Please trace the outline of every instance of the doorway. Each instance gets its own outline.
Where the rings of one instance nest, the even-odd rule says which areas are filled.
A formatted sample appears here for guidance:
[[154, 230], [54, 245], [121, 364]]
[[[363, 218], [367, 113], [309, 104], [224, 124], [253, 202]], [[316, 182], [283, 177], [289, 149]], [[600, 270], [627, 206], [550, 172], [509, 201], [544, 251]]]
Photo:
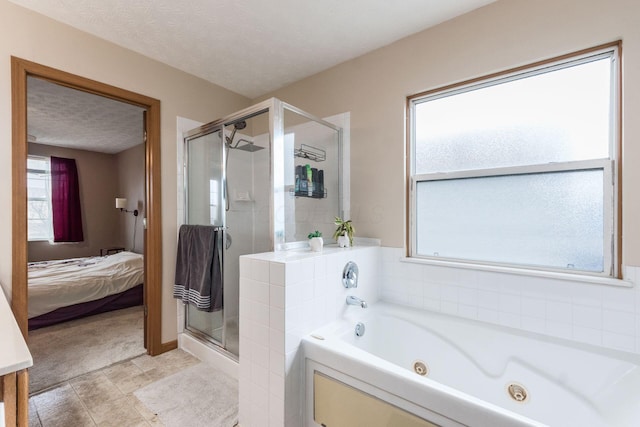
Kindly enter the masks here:
[[144, 331], [147, 354], [156, 355], [175, 347], [175, 343], [161, 344], [161, 265], [162, 259], [160, 164], [160, 101], [152, 98], [12, 56], [12, 165], [12, 308], [18, 324], [25, 338], [28, 334], [28, 298], [27, 275], [28, 250], [27, 239], [27, 160], [28, 144], [27, 121], [27, 77], [35, 77], [63, 86], [141, 107], [145, 112], [144, 128], [145, 146], [144, 152], [145, 164], [145, 214], [146, 227], [144, 234], [144, 306], [145, 320]]

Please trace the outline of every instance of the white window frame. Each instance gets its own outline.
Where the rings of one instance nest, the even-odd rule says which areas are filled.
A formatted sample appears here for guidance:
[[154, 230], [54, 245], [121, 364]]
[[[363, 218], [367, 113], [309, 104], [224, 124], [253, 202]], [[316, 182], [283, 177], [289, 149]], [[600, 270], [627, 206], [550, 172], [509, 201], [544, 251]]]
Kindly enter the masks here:
[[[619, 48], [617, 44], [598, 48], [558, 59], [532, 65], [485, 78], [407, 97], [409, 121], [408, 125], [409, 151], [408, 173], [409, 205], [408, 222], [409, 226], [408, 241], [408, 257], [432, 262], [440, 264], [448, 262], [468, 268], [478, 267], [483, 269], [487, 267], [514, 269], [524, 272], [528, 270], [535, 271], [567, 273], [573, 275], [598, 276], [606, 278], [620, 278], [619, 230], [621, 226], [619, 217], [620, 177], [618, 167], [620, 152], [620, 91]], [[606, 57], [611, 58], [611, 100], [610, 111], [612, 127], [609, 137], [609, 158], [517, 166], [419, 174], [415, 174], [415, 140], [416, 106], [421, 103], [440, 98], [466, 92], [564, 68], [568, 66], [587, 62]], [[604, 211], [603, 272], [594, 272], [546, 267], [537, 267], [512, 263], [502, 263], [424, 255], [417, 252], [417, 184], [421, 182], [470, 178], [533, 174], [583, 170], [603, 170]]]
[[[49, 236], [45, 237], [35, 238], [29, 238], [28, 241], [53, 241], [53, 220], [52, 215], [49, 219]], [[46, 201], [49, 205], [49, 210], [52, 214], [51, 207], [51, 196], [47, 197], [49, 198], [31, 197], [29, 195], [29, 189], [27, 186], [27, 205], [31, 201]], [[50, 170], [34, 169], [27, 168], [27, 181], [29, 174], [34, 174], [49, 175], [49, 179], [51, 174]], [[50, 159], [44, 156], [28, 155], [27, 158], [37, 160], [47, 160], [50, 164]], [[27, 224], [29, 224], [29, 220], [27, 217]]]

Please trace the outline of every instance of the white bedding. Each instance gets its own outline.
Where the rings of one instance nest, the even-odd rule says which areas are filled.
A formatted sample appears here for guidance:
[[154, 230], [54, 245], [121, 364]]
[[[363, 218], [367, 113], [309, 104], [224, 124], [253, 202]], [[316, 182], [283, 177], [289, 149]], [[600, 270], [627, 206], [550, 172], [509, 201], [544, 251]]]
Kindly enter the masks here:
[[84, 302], [96, 300], [114, 294], [119, 293], [143, 283], [144, 272], [142, 255], [124, 251], [116, 254], [100, 257], [78, 258], [54, 261], [49, 261], [30, 263], [28, 269], [28, 317], [30, 318], [50, 312], [58, 308]]

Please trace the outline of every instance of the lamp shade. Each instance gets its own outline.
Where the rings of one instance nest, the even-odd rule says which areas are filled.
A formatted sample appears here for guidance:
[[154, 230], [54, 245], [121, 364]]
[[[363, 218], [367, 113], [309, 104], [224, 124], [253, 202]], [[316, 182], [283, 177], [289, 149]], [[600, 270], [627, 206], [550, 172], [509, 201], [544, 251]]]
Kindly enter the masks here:
[[115, 201], [116, 209], [125, 209], [127, 204], [127, 199], [125, 198], [116, 198]]

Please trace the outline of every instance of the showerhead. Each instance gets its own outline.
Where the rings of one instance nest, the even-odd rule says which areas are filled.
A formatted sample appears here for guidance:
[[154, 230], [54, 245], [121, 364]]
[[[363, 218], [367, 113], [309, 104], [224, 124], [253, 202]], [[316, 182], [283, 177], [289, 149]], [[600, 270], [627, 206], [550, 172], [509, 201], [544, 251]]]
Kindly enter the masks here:
[[238, 122], [234, 123], [234, 127], [230, 136], [225, 138], [228, 146], [231, 147], [234, 138], [237, 130], [241, 130], [246, 128], [247, 124], [246, 121], [243, 120]]
[[[254, 152], [264, 149], [264, 147], [256, 145], [251, 141], [250, 141], [243, 139], [239, 139], [236, 145], [236, 146], [229, 148], [241, 150], [243, 151]], [[243, 143], [245, 144], [240, 144]]]

